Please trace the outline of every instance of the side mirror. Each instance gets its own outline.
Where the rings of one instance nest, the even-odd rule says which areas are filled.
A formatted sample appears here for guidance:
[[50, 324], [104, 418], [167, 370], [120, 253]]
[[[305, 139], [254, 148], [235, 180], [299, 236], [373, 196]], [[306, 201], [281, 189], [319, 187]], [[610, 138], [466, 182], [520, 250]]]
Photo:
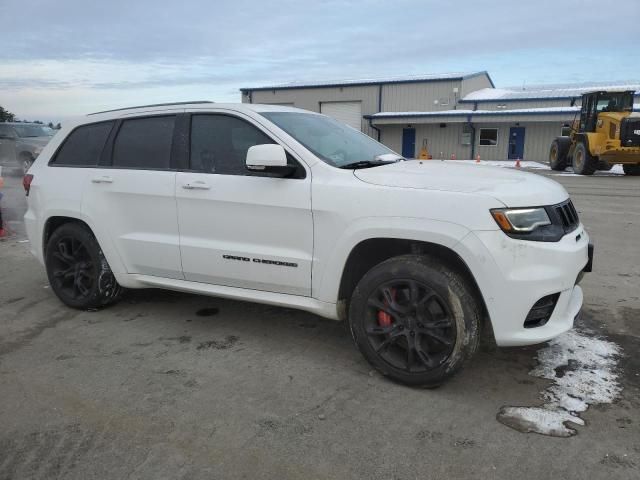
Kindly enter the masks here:
[[287, 163], [287, 156], [283, 146], [276, 144], [262, 144], [250, 147], [247, 152], [246, 161], [246, 166], [248, 170], [259, 172], [271, 173], [277, 176], [285, 177], [295, 172], [296, 167]]

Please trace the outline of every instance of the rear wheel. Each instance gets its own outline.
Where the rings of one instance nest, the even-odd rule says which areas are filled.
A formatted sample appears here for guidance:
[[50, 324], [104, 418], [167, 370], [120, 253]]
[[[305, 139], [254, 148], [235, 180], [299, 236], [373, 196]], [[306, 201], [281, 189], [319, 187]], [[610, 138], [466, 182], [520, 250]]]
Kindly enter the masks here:
[[640, 164], [630, 165], [626, 164], [628, 165], [623, 165], [623, 170], [625, 174], [625, 175], [634, 176], [640, 176]]
[[48, 278], [53, 290], [62, 302], [71, 307], [81, 309], [100, 308], [118, 300], [122, 292], [122, 288], [118, 284], [96, 239], [87, 227], [77, 223], [68, 223], [61, 226], [53, 232], [46, 246], [45, 261]]
[[583, 175], [592, 175], [596, 170], [598, 165], [598, 161], [597, 157], [593, 157], [590, 153], [584, 142], [578, 142], [574, 150], [572, 163], [574, 172]]
[[552, 143], [550, 149], [549, 158], [550, 166], [552, 170], [560, 171], [564, 170], [568, 165], [568, 158], [567, 156], [571, 142], [568, 137], [558, 137]]
[[387, 260], [370, 270], [357, 285], [350, 303], [349, 318], [352, 335], [356, 344], [363, 355], [378, 371], [396, 381], [413, 386], [436, 387], [460, 370], [465, 361], [472, 356], [477, 348], [479, 336], [480, 308], [477, 301], [464, 277], [446, 265], [428, 256], [404, 255]]

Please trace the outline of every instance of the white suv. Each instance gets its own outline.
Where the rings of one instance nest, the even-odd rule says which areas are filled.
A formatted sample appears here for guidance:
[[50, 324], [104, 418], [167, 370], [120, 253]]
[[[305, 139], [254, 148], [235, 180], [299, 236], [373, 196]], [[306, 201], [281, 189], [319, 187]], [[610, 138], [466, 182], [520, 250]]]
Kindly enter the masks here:
[[348, 319], [355, 342], [368, 361], [386, 376], [410, 385], [436, 386], [457, 371], [477, 348], [480, 328], [491, 328], [498, 346], [526, 345], [545, 341], [570, 329], [584, 299], [578, 281], [591, 264], [590, 241], [563, 186], [540, 176], [498, 168], [434, 161], [407, 161], [362, 133], [317, 113], [279, 106], [198, 102], [142, 107], [92, 114], [66, 126], [41, 152], [24, 181], [29, 207], [24, 219], [33, 253], [46, 267], [52, 289], [67, 306], [84, 309], [104, 306], [117, 300], [123, 288], [153, 287], [185, 291], [302, 309], [330, 319]]

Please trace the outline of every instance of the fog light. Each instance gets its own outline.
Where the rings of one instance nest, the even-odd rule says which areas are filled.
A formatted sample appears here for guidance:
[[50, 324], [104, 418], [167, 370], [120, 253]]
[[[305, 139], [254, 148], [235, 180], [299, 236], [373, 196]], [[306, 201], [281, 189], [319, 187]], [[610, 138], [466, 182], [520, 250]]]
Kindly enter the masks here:
[[531, 309], [526, 318], [524, 324], [524, 328], [534, 328], [542, 326], [546, 324], [554, 311], [557, 301], [561, 293], [556, 293], [544, 297], [537, 301]]

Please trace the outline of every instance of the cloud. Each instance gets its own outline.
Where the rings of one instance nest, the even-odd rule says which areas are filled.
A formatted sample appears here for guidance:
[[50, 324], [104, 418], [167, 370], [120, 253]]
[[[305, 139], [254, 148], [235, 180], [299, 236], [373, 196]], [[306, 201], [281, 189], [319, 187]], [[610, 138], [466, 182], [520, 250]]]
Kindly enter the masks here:
[[[188, 0], [177, 2], [154, 0], [94, 2], [71, 0], [22, 2], [6, 0], [0, 4], [0, 45], [0, 104], [7, 103], [6, 92], [21, 92], [41, 92], [84, 91], [92, 92], [96, 104], [115, 96], [114, 92], [137, 92], [137, 97], [167, 96], [181, 90], [209, 92], [218, 99], [239, 101], [238, 87], [304, 80], [402, 75], [468, 70], [489, 70], [495, 79], [514, 84], [531, 75], [554, 81], [581, 79], [587, 80], [638, 77], [639, 54], [633, 50], [640, 40], [636, 24], [640, 14], [640, 1], [619, 0], [614, 8], [603, 9], [597, 0], [514, 2], [510, 0], [462, 2], [361, 0], [283, 1], [246, 0], [222, 1]], [[11, 104], [12, 108], [38, 111], [26, 98], [27, 104]], [[57, 107], [62, 112], [76, 111], [74, 103]], [[603, 62], [614, 70], [601, 68]]]

